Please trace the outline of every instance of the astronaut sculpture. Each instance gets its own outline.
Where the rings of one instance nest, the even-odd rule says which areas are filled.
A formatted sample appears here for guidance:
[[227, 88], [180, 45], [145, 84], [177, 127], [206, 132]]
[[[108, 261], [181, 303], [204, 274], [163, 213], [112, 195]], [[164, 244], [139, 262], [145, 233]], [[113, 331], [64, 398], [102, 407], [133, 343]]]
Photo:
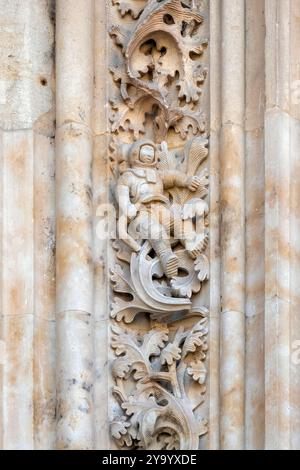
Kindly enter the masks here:
[[[142, 240], [148, 240], [160, 261], [165, 276], [170, 279], [174, 278], [178, 273], [178, 258], [172, 249], [172, 240], [179, 239], [191, 257], [196, 258], [203, 248], [203, 233], [197, 234], [193, 226], [193, 218], [207, 214], [208, 210], [207, 204], [201, 199], [197, 199], [193, 208], [190, 204], [186, 206], [172, 203], [167, 191], [177, 188], [185, 189], [191, 192], [195, 192], [207, 184], [206, 178], [187, 174], [175, 169], [164, 168], [164, 162], [159, 161], [157, 147], [150, 141], [141, 141], [136, 142], [130, 147], [128, 158], [128, 167], [119, 178], [116, 191], [116, 196], [119, 208], [119, 238], [125, 242], [134, 252], [139, 252]], [[207, 155], [207, 149], [202, 145], [202, 158]], [[168, 151], [165, 146], [164, 158], [169, 159]]]

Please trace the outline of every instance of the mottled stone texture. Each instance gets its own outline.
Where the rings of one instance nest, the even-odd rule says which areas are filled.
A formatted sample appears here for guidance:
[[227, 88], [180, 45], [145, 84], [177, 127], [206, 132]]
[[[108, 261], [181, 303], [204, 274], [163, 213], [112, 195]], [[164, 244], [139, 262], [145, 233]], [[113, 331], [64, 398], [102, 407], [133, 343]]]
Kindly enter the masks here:
[[[120, 82], [113, 83], [109, 67], [117, 65], [120, 48], [112, 45], [108, 29], [115, 23], [134, 28], [134, 12], [121, 10], [122, 3], [141, 8], [155, 1], [79, 0], [0, 0], [0, 221], [1, 285], [0, 338], [0, 449], [105, 449], [117, 447], [111, 436], [110, 422], [119, 411], [112, 393], [110, 324], [111, 300], [109, 273], [112, 263], [111, 241], [96, 236], [104, 213], [98, 207], [113, 200], [114, 182], [110, 169], [110, 99], [115, 96]], [[184, 0], [187, 7], [194, 5], [205, 14], [204, 32], [209, 45], [205, 53], [205, 65], [208, 69], [201, 105], [207, 116], [209, 144], [209, 251], [210, 280], [202, 293], [209, 311], [206, 360], [207, 378], [203, 410], [208, 423], [208, 431], [199, 444], [202, 449], [300, 449], [300, 206], [300, 156], [300, 0]], [[134, 338], [139, 331], [143, 336], [162, 325], [144, 318], [128, 328]], [[179, 136], [174, 132], [168, 143], [175, 149]], [[195, 309], [201, 304], [202, 297], [195, 300]]]
[[6, 449], [53, 448], [55, 440], [55, 307], [55, 175], [54, 128], [55, 124], [54, 95], [55, 91], [54, 72], [54, 4], [45, 0], [2, 2], [0, 6], [0, 53], [1, 57], [0, 78], [1, 174], [1, 335], [5, 350], [1, 368], [1, 446]]

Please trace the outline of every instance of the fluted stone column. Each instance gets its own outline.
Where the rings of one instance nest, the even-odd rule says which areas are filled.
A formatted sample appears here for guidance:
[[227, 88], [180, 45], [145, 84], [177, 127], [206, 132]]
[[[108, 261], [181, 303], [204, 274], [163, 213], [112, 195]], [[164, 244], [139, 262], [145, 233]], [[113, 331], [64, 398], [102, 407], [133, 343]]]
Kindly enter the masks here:
[[94, 445], [93, 407], [93, 370], [94, 366], [92, 325], [93, 317], [93, 269], [92, 246], [92, 185], [91, 174], [93, 141], [92, 136], [93, 105], [94, 49], [94, 0], [58, 0], [56, 6], [57, 10], [56, 23], [56, 64], [57, 96], [56, 149], [57, 253], [57, 280], [56, 297], [57, 336], [57, 447], [61, 449], [91, 449]]

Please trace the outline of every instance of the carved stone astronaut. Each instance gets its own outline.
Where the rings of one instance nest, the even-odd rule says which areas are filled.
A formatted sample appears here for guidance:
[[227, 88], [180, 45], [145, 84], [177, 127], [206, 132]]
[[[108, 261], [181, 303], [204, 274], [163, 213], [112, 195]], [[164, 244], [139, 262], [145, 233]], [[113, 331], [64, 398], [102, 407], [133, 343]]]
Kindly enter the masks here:
[[116, 193], [120, 211], [119, 224], [119, 237], [134, 251], [140, 251], [140, 245], [137, 240], [148, 240], [160, 260], [165, 275], [170, 279], [178, 274], [178, 259], [171, 246], [170, 236], [174, 231], [174, 225], [178, 216], [174, 211], [169, 199], [164, 195], [164, 191], [173, 187], [186, 188], [194, 192], [199, 188], [201, 181], [198, 176], [188, 176], [176, 170], [169, 170], [161, 171], [157, 169], [157, 154], [154, 144], [150, 141], [138, 141], [131, 146], [129, 158], [129, 167], [119, 178]]

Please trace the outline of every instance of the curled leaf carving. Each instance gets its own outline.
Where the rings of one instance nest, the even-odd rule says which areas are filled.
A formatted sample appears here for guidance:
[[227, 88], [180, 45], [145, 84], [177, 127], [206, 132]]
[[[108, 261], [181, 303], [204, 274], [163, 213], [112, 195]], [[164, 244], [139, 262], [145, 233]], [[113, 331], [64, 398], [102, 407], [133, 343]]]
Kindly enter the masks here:
[[133, 19], [137, 19], [142, 12], [145, 7], [147, 0], [113, 0], [113, 4], [118, 6], [118, 10], [123, 18], [127, 13], [131, 15]]
[[190, 367], [188, 367], [187, 371], [190, 376], [197, 382], [202, 385], [205, 383], [206, 379], [207, 372], [204, 363], [201, 361], [197, 361], [199, 362], [191, 363]]

